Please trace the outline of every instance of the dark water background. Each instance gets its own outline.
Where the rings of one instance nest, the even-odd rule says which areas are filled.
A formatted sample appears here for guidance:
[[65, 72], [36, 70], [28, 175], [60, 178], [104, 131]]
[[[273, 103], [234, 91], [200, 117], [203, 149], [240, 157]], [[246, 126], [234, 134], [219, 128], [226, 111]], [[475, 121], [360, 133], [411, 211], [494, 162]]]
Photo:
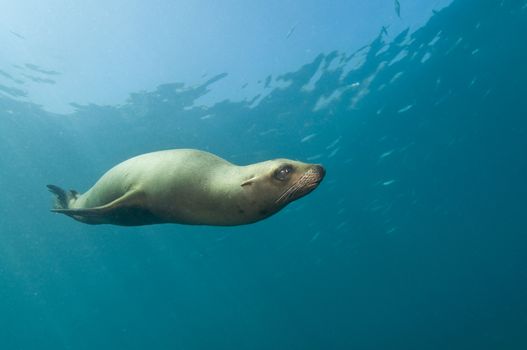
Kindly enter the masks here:
[[[523, 349], [527, 348], [527, 229], [526, 218], [527, 130], [527, 3], [523, 1], [457, 1], [434, 15], [426, 25], [413, 33], [403, 32], [387, 43], [383, 32], [359, 52], [322, 52], [315, 60], [271, 80], [282, 83], [282, 87], [263, 89], [261, 99], [235, 102], [228, 99], [205, 108], [195, 102], [225, 76], [220, 74], [203, 85], [165, 84], [153, 91], [134, 93], [123, 106], [78, 105], [72, 115], [58, 115], [16, 98], [24, 93], [14, 86], [0, 86], [0, 215], [0, 341], [2, 349]], [[155, 150], [180, 147], [205, 149], [241, 164], [279, 157], [324, 163], [328, 175], [319, 189], [270, 219], [250, 226], [227, 228], [163, 225], [135, 228], [84, 225], [48, 212], [52, 201], [44, 186], [49, 183], [85, 191], [106, 169], [131, 156]]]

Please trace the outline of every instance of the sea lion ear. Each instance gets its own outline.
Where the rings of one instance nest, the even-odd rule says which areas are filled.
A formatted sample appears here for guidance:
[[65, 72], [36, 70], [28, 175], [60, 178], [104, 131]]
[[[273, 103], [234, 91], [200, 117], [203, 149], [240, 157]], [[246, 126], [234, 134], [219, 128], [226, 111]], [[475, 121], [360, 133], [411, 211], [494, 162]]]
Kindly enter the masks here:
[[249, 179], [245, 181], [241, 184], [241, 187], [243, 187], [251, 185], [256, 181], [257, 177], [255, 176], [254, 176]]

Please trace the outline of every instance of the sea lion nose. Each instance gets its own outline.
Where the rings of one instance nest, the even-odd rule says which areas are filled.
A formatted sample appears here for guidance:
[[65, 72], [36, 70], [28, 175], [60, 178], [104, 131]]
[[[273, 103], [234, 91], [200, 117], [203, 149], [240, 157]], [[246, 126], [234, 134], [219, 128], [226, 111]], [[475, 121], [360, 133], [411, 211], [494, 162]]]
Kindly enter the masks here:
[[325, 176], [326, 172], [323, 166], [319, 165], [315, 165], [314, 168], [315, 171], [319, 174], [321, 179]]

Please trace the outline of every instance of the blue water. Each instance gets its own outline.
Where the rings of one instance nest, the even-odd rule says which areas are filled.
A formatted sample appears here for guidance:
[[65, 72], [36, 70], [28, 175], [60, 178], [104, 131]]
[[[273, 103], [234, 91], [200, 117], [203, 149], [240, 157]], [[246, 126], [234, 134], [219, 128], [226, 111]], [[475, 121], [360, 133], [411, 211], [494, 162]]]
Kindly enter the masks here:
[[[278, 47], [266, 40], [269, 51], [252, 51], [258, 38], [225, 49], [225, 57], [209, 57], [212, 69], [187, 75], [185, 83], [156, 79], [170, 70], [164, 61], [152, 75], [129, 74], [130, 85], [109, 77], [122, 71], [118, 62], [95, 62], [103, 66], [96, 72], [70, 73], [26, 59], [0, 67], [0, 348], [6, 349], [527, 349], [527, 225], [525, 221], [527, 186], [527, 1], [458, 0], [434, 9], [435, 1], [423, 2], [429, 17], [421, 21], [422, 9], [409, 10], [416, 3], [400, 1], [398, 14], [393, 1], [364, 2], [362, 9], [372, 18], [345, 22], [346, 12], [332, 6], [332, 35], [325, 42], [323, 25], [304, 13], [320, 13], [323, 2], [309, 1], [303, 13], [300, 3], [288, 3], [284, 10], [299, 15], [289, 20]], [[207, 150], [241, 165], [282, 156], [325, 165], [328, 174], [318, 189], [269, 219], [252, 225], [228, 228], [170, 225], [137, 227], [89, 226], [49, 212], [53, 200], [44, 185], [51, 183], [85, 192], [106, 169], [134, 155], [167, 148], [195, 148]], [[2, 26], [3, 34], [26, 45], [32, 26], [28, 23], [24, 32]], [[80, 42], [73, 49], [76, 63], [85, 51], [108, 56], [92, 42]], [[64, 62], [69, 56], [56, 54], [50, 43], [33, 48], [50, 53], [50, 61]], [[236, 55], [261, 57], [261, 61], [244, 60], [244, 68], [234, 69]], [[316, 51], [306, 52], [302, 38], [317, 39]], [[353, 26], [363, 27], [360, 38], [346, 37]], [[289, 48], [295, 54], [287, 60], [273, 60]], [[377, 23], [376, 6], [387, 21], [384, 29]], [[221, 40], [222, 31], [209, 30], [210, 41]], [[133, 35], [134, 40], [147, 47], [152, 39]], [[232, 65], [233, 73], [219, 70], [222, 60]], [[265, 6], [258, 4], [249, 18], [258, 17]], [[130, 23], [123, 35], [141, 32]], [[119, 88], [127, 89], [128, 97], [119, 102]], [[112, 33], [96, 33], [102, 43]], [[130, 43], [115, 41], [116, 51]], [[147, 64], [134, 55], [137, 68]]]

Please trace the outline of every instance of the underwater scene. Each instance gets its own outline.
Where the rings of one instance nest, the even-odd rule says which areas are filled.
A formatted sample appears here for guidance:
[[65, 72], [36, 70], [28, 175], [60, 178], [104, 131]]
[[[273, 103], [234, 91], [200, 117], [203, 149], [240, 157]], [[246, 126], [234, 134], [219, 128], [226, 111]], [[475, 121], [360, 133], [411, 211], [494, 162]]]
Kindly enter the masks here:
[[[527, 0], [493, 0], [251, 1], [97, 1], [86, 3], [22, 1], [4, 4], [0, 18], [0, 290], [0, 349], [527, 349]], [[142, 211], [126, 212], [129, 227], [79, 219], [98, 217], [93, 211], [53, 213], [58, 203], [46, 185], [63, 187], [66, 201], [84, 194], [113, 166], [138, 155], [170, 149], [193, 149], [209, 152], [233, 164], [245, 166], [280, 158], [279, 165], [244, 173], [232, 164], [215, 173], [223, 190], [246, 191], [256, 187], [259, 173], [273, 174], [276, 184], [302, 165], [317, 179], [296, 181], [294, 191], [274, 193], [269, 187], [250, 197], [277, 196], [286, 201], [277, 210], [252, 212], [255, 201], [231, 214], [230, 204], [238, 195], [228, 192], [214, 199], [210, 213], [186, 204], [174, 210], [194, 216], [186, 222], [160, 224]], [[200, 169], [213, 173], [207, 159], [193, 154], [180, 167], [142, 166], [146, 175], [161, 167], [161, 176], [175, 177], [200, 159], [194, 174], [185, 180], [185, 204], [204, 197], [194, 189], [213, 192], [214, 184], [200, 182]], [[137, 181], [163, 187], [155, 176]], [[231, 215], [264, 215], [259, 217], [230, 220]], [[127, 184], [117, 179], [106, 192]], [[122, 170], [124, 180], [134, 175]]]

